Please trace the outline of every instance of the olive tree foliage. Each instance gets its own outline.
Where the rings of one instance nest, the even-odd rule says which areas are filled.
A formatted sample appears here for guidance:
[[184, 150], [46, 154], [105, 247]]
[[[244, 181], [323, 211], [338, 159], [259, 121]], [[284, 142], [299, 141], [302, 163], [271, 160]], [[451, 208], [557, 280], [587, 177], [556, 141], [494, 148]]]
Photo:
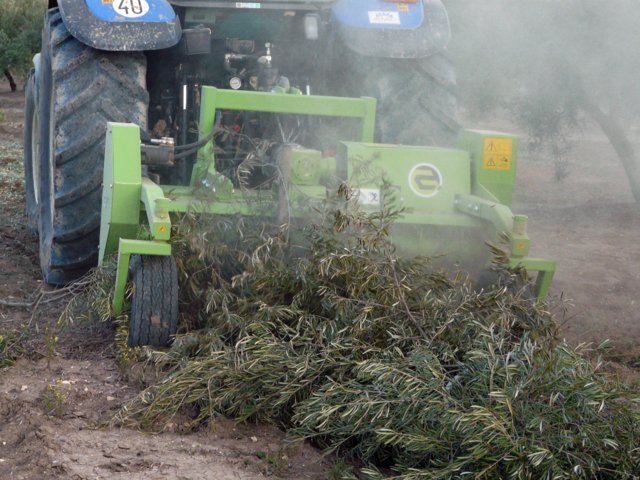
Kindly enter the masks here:
[[12, 91], [16, 91], [17, 87], [12, 73], [23, 75], [30, 68], [32, 56], [40, 49], [41, 30], [43, 19], [43, 15], [46, 5], [43, 0], [0, 0], [0, 68], [10, 83]]
[[535, 145], [547, 147], [547, 152], [558, 158], [571, 146], [571, 134], [587, 122], [594, 122], [607, 137], [624, 167], [634, 199], [640, 203], [640, 157], [633, 143], [633, 133], [640, 123], [640, 28], [640, 3], [634, 0], [533, 0], [523, 1], [501, 0], [485, 0], [478, 2], [467, 0], [447, 0], [454, 30], [452, 52], [458, 67], [462, 103], [473, 114], [489, 116], [497, 108], [506, 109], [520, 126], [525, 128]]

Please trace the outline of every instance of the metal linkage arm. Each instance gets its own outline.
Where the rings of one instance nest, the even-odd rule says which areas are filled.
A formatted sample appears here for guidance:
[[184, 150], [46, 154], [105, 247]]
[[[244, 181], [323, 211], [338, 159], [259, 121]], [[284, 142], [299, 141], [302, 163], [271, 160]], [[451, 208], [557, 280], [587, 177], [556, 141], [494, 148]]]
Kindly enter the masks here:
[[123, 311], [130, 258], [132, 254], [145, 255], [154, 255], [167, 256], [171, 255], [171, 245], [167, 243], [141, 240], [134, 240], [121, 238], [119, 242], [117, 266], [114, 294], [112, 305], [115, 314], [118, 315]]
[[508, 206], [470, 195], [457, 195], [454, 203], [457, 210], [488, 222], [493, 225], [498, 235], [505, 233], [509, 236], [511, 250], [510, 267], [522, 267], [529, 271], [538, 271], [535, 287], [535, 295], [542, 301], [548, 292], [555, 272], [556, 265], [554, 260], [532, 258], [528, 257], [530, 241], [526, 231], [527, 217], [522, 215], [514, 215]]

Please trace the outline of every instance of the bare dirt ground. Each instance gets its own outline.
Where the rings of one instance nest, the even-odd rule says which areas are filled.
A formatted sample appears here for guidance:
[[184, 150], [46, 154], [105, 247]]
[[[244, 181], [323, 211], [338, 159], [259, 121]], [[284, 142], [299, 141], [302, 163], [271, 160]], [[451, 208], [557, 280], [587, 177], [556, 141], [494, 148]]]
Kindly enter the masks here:
[[[552, 296], [565, 298], [570, 305], [563, 331], [564, 336], [573, 343], [583, 342], [598, 343], [605, 339], [611, 339], [613, 348], [612, 355], [623, 363], [640, 366], [640, 241], [640, 209], [632, 197], [623, 168], [612, 147], [600, 132], [595, 129], [576, 134], [576, 146], [569, 156], [569, 176], [560, 183], [555, 179], [553, 161], [542, 159], [540, 154], [523, 152], [518, 171], [514, 209], [529, 216], [529, 232], [532, 242], [532, 255], [553, 257], [557, 262], [557, 270], [551, 292]], [[640, 143], [635, 139], [640, 152]]]
[[[108, 327], [84, 327], [65, 333], [54, 343], [50, 332], [60, 311], [60, 302], [41, 305], [34, 317], [29, 309], [0, 305], [0, 336], [25, 323], [32, 325], [25, 354], [13, 367], [0, 371], [0, 478], [30, 479], [43, 478], [111, 479], [198, 478], [234, 479], [251, 478], [327, 478], [328, 462], [309, 445], [290, 445], [280, 431], [269, 426], [239, 425], [222, 419], [206, 430], [184, 436], [177, 431], [151, 436], [135, 431], [107, 427], [111, 417], [140, 386], [123, 380], [114, 362], [113, 331]], [[630, 366], [638, 366], [640, 358], [640, 315], [637, 294], [640, 264], [640, 211], [629, 193], [624, 173], [607, 140], [596, 131], [583, 134], [570, 159], [570, 176], [561, 184], [555, 180], [552, 162], [529, 152], [521, 154], [514, 210], [529, 215], [533, 254], [557, 259], [558, 269], [551, 293], [553, 297], [569, 300], [571, 304], [562, 333], [572, 342], [597, 342], [609, 337], [613, 343], [612, 357]], [[16, 301], [30, 297], [41, 287], [37, 262], [37, 239], [27, 231], [22, 213], [23, 192], [20, 162], [23, 122], [21, 93], [10, 93], [5, 83], [0, 87], [0, 149], [0, 300]]]

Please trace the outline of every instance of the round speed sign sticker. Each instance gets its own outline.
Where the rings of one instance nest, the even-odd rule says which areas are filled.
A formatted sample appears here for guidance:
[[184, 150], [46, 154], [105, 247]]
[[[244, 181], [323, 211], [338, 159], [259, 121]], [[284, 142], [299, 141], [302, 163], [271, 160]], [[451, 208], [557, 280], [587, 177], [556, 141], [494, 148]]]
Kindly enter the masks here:
[[129, 18], [134, 18], [141, 17], [145, 15], [149, 12], [149, 5], [147, 0], [112, 0], [112, 5], [114, 9], [117, 14]]

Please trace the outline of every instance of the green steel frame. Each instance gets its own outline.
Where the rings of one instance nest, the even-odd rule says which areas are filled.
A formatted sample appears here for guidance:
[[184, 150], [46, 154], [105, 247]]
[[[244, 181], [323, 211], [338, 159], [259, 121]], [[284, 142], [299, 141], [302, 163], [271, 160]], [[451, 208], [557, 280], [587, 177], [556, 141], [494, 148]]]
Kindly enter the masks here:
[[[364, 97], [360, 99], [324, 96], [311, 96], [279, 94], [245, 91], [223, 90], [212, 87], [202, 86], [201, 107], [199, 126], [199, 135], [200, 139], [207, 137], [213, 131], [216, 111], [220, 109], [319, 116], [353, 118], [361, 120], [361, 142], [373, 142], [374, 138], [376, 107], [377, 102], [374, 98]], [[214, 166], [212, 161], [213, 155], [213, 146], [210, 142], [200, 152], [192, 173], [191, 185], [194, 186], [210, 173], [213, 177], [217, 177], [217, 172], [211, 170]]]
[[[461, 135], [463, 150], [449, 150], [424, 147], [408, 147], [372, 144], [375, 126], [376, 100], [371, 98], [358, 99], [222, 90], [204, 86], [202, 90], [199, 135], [201, 139], [209, 137], [214, 127], [216, 111], [222, 109], [355, 118], [361, 120], [361, 142], [343, 143], [348, 156], [372, 155], [397, 183], [406, 182], [404, 173], [393, 176], [395, 170], [404, 171], [408, 157], [425, 158], [440, 165], [442, 170], [459, 183], [451, 198], [444, 194], [435, 213], [417, 210], [408, 214], [404, 222], [415, 225], [474, 226], [491, 225], [497, 235], [507, 233], [511, 244], [510, 266], [538, 272], [534, 293], [541, 299], [545, 297], [552, 281], [555, 269], [555, 261], [528, 257], [529, 241], [526, 231], [527, 217], [513, 214], [505, 202], [510, 204], [513, 172], [499, 172], [495, 175], [478, 170], [479, 150], [488, 132], [463, 131]], [[231, 181], [216, 171], [212, 141], [200, 149], [189, 186], [160, 186], [141, 176], [140, 128], [133, 124], [108, 123], [106, 139], [99, 261], [103, 263], [108, 255], [117, 253], [117, 272], [113, 306], [117, 314], [123, 310], [130, 255], [170, 255], [171, 213], [193, 211], [201, 213], [255, 215], [256, 211], [247, 200], [247, 192], [234, 192]], [[336, 171], [336, 159], [321, 158], [314, 150], [297, 149], [294, 156], [292, 178], [300, 194], [320, 198], [325, 194], [325, 188], [318, 184], [318, 176], [307, 173], [315, 168]], [[197, 193], [203, 186], [215, 192], [214, 201], [203, 201]], [[277, 210], [277, 195], [274, 194], [273, 213]], [[497, 195], [505, 199], [501, 204]]]

